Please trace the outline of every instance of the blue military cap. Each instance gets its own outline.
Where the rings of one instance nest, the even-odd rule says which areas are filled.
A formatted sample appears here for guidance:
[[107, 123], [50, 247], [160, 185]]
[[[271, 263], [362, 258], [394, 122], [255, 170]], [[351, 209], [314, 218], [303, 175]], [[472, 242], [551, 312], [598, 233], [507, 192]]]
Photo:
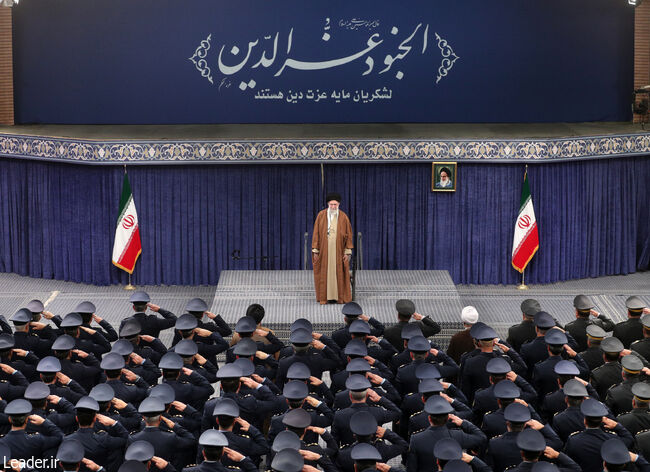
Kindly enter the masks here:
[[400, 315], [409, 316], [413, 315], [415, 312], [415, 307], [414, 303], [410, 300], [406, 299], [401, 299], [397, 301], [395, 306], [396, 310]]
[[61, 371], [61, 364], [59, 360], [55, 357], [51, 356], [47, 356], [39, 361], [37, 368], [37, 372], [42, 373], [55, 373]]
[[272, 451], [277, 453], [285, 449], [292, 449], [297, 450], [301, 449], [301, 443], [300, 438], [293, 432], [288, 430], [284, 430], [277, 434], [275, 438], [271, 447]]
[[172, 350], [181, 356], [192, 356], [198, 353], [198, 348], [196, 342], [190, 339], [183, 339], [176, 344]]
[[[109, 402], [115, 397], [115, 393], [113, 388], [110, 384], [102, 383], [93, 387], [89, 393], [89, 396], [93, 398], [98, 402]], [[167, 385], [166, 383], [161, 385]]]
[[125, 339], [119, 339], [114, 343], [110, 352], [116, 353], [122, 356], [128, 356], [134, 351], [134, 347], [132, 343]]
[[349, 302], [345, 304], [344, 304], [342, 308], [342, 314], [348, 317], [355, 317], [363, 314], [363, 311], [361, 307], [358, 303], [354, 302]]
[[84, 409], [93, 411], [98, 412], [99, 408], [98, 402], [93, 398], [89, 396], [82, 396], [77, 402], [75, 406], [76, 409]]
[[313, 332], [313, 327], [312, 323], [308, 320], [304, 318], [299, 318], [292, 323], [290, 327], [290, 331], [294, 331], [296, 329], [300, 329], [298, 328], [304, 329], [310, 332]]
[[494, 329], [487, 325], [478, 321], [470, 330], [470, 335], [474, 338], [480, 340], [491, 339], [498, 338], [497, 334]]
[[645, 302], [637, 296], [632, 296], [628, 298], [627, 297], [625, 304], [627, 309], [630, 310], [635, 311], [642, 310], [647, 306]]
[[566, 334], [559, 329], [549, 329], [544, 336], [544, 340], [546, 344], [553, 345], [565, 345], [568, 341]]
[[371, 460], [382, 461], [382, 456], [375, 447], [368, 443], [360, 443], [352, 448], [351, 453], [351, 459], [355, 461], [373, 461]]
[[124, 462], [123, 462], [121, 466], [119, 467], [118, 472], [148, 472], [148, 467], [142, 462], [134, 460], [129, 460]]
[[40, 300], [34, 299], [26, 304], [26, 308], [32, 313], [39, 313], [43, 312], [45, 308], [43, 304]]
[[594, 417], [594, 418], [606, 416], [608, 412], [607, 408], [602, 403], [598, 401], [593, 398], [587, 398], [581, 403], [580, 410], [584, 416], [589, 417]]
[[450, 403], [442, 397], [433, 395], [426, 402], [424, 406], [424, 410], [427, 414], [432, 415], [442, 415], [452, 413], [454, 412], [454, 410]]
[[202, 433], [199, 439], [199, 444], [203, 446], [214, 447], [228, 447], [228, 439], [224, 433], [215, 429], [208, 429]]
[[296, 450], [291, 448], [287, 448], [278, 452], [273, 458], [271, 465], [271, 469], [275, 472], [301, 472], [304, 466], [304, 460], [300, 453]]
[[555, 320], [553, 318], [548, 312], [540, 311], [534, 315], [534, 321], [535, 326], [541, 329], [548, 329], [556, 326]]
[[125, 361], [122, 355], [121, 355], [116, 352], [110, 352], [105, 354], [100, 363], [100, 368], [106, 370], [119, 370], [125, 367]]
[[520, 450], [535, 452], [542, 452], [546, 447], [546, 442], [543, 435], [538, 431], [531, 428], [527, 428], [517, 434], [516, 443]]
[[64, 439], [59, 446], [56, 454], [56, 458], [59, 462], [68, 463], [77, 463], [81, 462], [84, 457], [85, 450], [83, 444], [79, 440], [73, 439]]
[[613, 438], [607, 440], [602, 443], [600, 452], [602, 460], [608, 464], [617, 465], [623, 465], [628, 463], [631, 461], [628, 447], [618, 438]]
[[212, 414], [214, 416], [227, 416], [237, 418], [240, 413], [240, 409], [237, 403], [233, 399], [229, 398], [218, 398], [216, 400]]
[[614, 337], [608, 337], [603, 339], [600, 345], [600, 349], [604, 352], [609, 353], [620, 353], [624, 348], [623, 344], [618, 338]]
[[52, 345], [51, 349], [57, 351], [65, 351], [70, 350], [74, 348], [76, 344], [76, 340], [72, 337], [68, 335], [62, 335], [58, 336]]
[[238, 333], [250, 333], [254, 332], [257, 328], [257, 324], [254, 318], [250, 316], [244, 316], [238, 320], [235, 326], [235, 331]]
[[49, 385], [48, 385], [40, 381], [36, 381], [29, 384], [24, 393], [24, 398], [28, 400], [42, 400], [46, 398], [51, 394]]
[[470, 465], [466, 463], [461, 460], [451, 460], [445, 464], [442, 470], [444, 472], [472, 472], [472, 469]]
[[305, 383], [298, 380], [292, 380], [287, 382], [284, 386], [283, 391], [283, 396], [290, 400], [300, 400], [304, 399], [309, 395], [309, 391], [308, 387]]
[[175, 325], [175, 329], [182, 331], [186, 331], [195, 329], [198, 325], [198, 320], [192, 315], [187, 313], [180, 316], [176, 321]]
[[513, 402], [504, 409], [504, 419], [509, 422], [518, 423], [525, 423], [531, 419], [531, 413], [528, 407], [516, 402]]
[[158, 366], [160, 369], [175, 370], [180, 370], [183, 366], [183, 361], [181, 357], [177, 353], [173, 352], [168, 352], [163, 355], [159, 362]]
[[241, 368], [233, 363], [228, 363], [230, 364], [226, 364], [218, 370], [216, 375], [217, 379], [232, 378], [239, 378], [243, 376]]
[[643, 363], [640, 358], [635, 355], [631, 354], [624, 356], [621, 360], [621, 364], [623, 369], [626, 373], [633, 374], [639, 374], [644, 367]]
[[232, 363], [237, 366], [241, 369], [242, 375], [243, 377], [247, 377], [252, 375], [255, 371], [255, 367], [254, 362], [247, 358], [239, 358]]
[[175, 401], [176, 394], [174, 389], [170, 385], [166, 383], [162, 383], [154, 386], [150, 391], [148, 396], [154, 396], [160, 399], [166, 405], [168, 405]]
[[529, 317], [534, 317], [535, 314], [541, 311], [541, 305], [537, 300], [533, 299], [527, 299], [522, 302], [520, 306], [522, 313]]
[[0, 334], [0, 350], [7, 350], [13, 348], [15, 345], [15, 340], [13, 335], [5, 333], [1, 333], [3, 334]]
[[368, 355], [367, 346], [363, 340], [359, 339], [351, 339], [346, 345], [344, 349], [344, 354], [348, 356], [361, 356], [363, 357]]
[[515, 399], [520, 397], [521, 391], [519, 387], [513, 382], [507, 379], [500, 381], [494, 386], [493, 393], [495, 398], [502, 399]]
[[149, 303], [151, 300], [149, 296], [146, 292], [142, 291], [136, 291], [131, 295], [130, 300], [129, 298], [130, 303]]
[[74, 310], [75, 312], [80, 313], [84, 313], [91, 314], [96, 312], [96, 308], [94, 304], [92, 302], [88, 301], [84, 301], [80, 303], [79, 303]]
[[82, 325], [82, 318], [80, 314], [75, 312], [71, 312], [64, 316], [61, 322], [60, 326], [61, 328], [74, 327], [78, 327]]
[[434, 448], [433, 454], [437, 459], [446, 461], [453, 460], [461, 459], [463, 451], [459, 443], [455, 439], [451, 438], [444, 438], [439, 440], [435, 443]]
[[539, 461], [535, 463], [534, 463], [531, 469], [531, 472], [559, 472], [560, 470], [556, 465], [550, 462], [543, 461]]
[[643, 401], [647, 401], [650, 400], [650, 385], [646, 382], [636, 382], [631, 389], [633, 396]]
[[159, 414], [165, 412], [165, 405], [161, 399], [155, 396], [149, 396], [142, 401], [137, 411], [142, 414]]
[[586, 329], [586, 333], [589, 338], [596, 339], [602, 339], [606, 336], [606, 332], [599, 326], [595, 324], [589, 324]]
[[581, 382], [576, 379], [569, 379], [564, 385], [562, 389], [563, 393], [567, 396], [572, 397], [584, 397], [588, 396], [588, 392], [585, 386]]
[[409, 341], [413, 336], [424, 336], [420, 327], [417, 323], [408, 323], [402, 328], [401, 333], [401, 339]]
[[346, 388], [351, 391], [360, 391], [365, 390], [371, 387], [371, 383], [365, 376], [358, 374], [351, 374], [348, 378], [345, 383]]
[[363, 320], [358, 319], [351, 322], [349, 326], [348, 331], [353, 334], [365, 334], [369, 335], [371, 331], [369, 324]]
[[423, 363], [418, 365], [415, 371], [415, 375], [418, 380], [426, 379], [430, 378], [439, 379], [442, 377], [438, 368], [436, 365], [429, 363]]
[[22, 399], [13, 399], [5, 408], [4, 413], [7, 415], [22, 416], [30, 414], [32, 410], [32, 405], [28, 400]]
[[418, 387], [418, 392], [423, 394], [428, 393], [440, 392], [444, 391], [444, 387], [439, 380], [431, 378], [425, 379], [420, 380]]
[[305, 410], [301, 408], [296, 408], [288, 411], [283, 415], [282, 423], [286, 426], [302, 429], [302, 428], [306, 428], [311, 425], [311, 417], [310, 413]]
[[579, 375], [580, 373], [579, 369], [574, 361], [570, 360], [560, 360], [554, 367], [554, 372], [559, 375]]
[[130, 444], [125, 452], [124, 459], [128, 461], [133, 460], [143, 462], [147, 462], [152, 459], [155, 454], [155, 448], [150, 442], [142, 440], [138, 440]]
[[351, 431], [358, 436], [369, 436], [376, 433], [378, 425], [378, 422], [374, 415], [367, 411], [358, 411], [351, 416], [349, 426]]
[[573, 305], [576, 309], [581, 311], [590, 310], [595, 306], [593, 302], [588, 296], [584, 295], [578, 295], [574, 298]]
[[305, 364], [301, 362], [296, 362], [291, 365], [287, 371], [286, 378], [292, 380], [306, 380], [310, 378], [311, 374], [309, 367]]
[[502, 357], [497, 357], [489, 360], [486, 366], [486, 372], [490, 374], [499, 375], [504, 375], [511, 371], [512, 367], [508, 361]]
[[4, 444], [0, 444], [0, 460], [2, 460], [2, 464], [8, 464], [12, 457], [10, 448], [6, 445]]
[[295, 344], [308, 344], [312, 342], [313, 338], [311, 333], [305, 329], [299, 328], [291, 332], [289, 339], [290, 343]]
[[207, 303], [203, 299], [199, 298], [193, 298], [188, 301], [186, 305], [185, 310], [189, 312], [204, 312], [208, 310]]
[[119, 331], [119, 336], [123, 338], [130, 338], [140, 334], [141, 330], [141, 325], [139, 321], [135, 319], [131, 318], [125, 320], [122, 326]]
[[413, 336], [408, 342], [407, 346], [410, 351], [415, 352], [425, 352], [430, 350], [431, 346], [428, 340], [423, 336]]
[[238, 356], [246, 357], [250, 357], [255, 355], [258, 349], [257, 343], [253, 339], [249, 338], [243, 338], [233, 347], [233, 353]]
[[10, 317], [10, 321], [15, 323], [22, 324], [27, 323], [32, 321], [32, 313], [29, 309], [25, 308], [21, 308], [15, 313]]
[[357, 373], [363, 373], [371, 371], [371, 367], [369, 363], [363, 358], [355, 358], [350, 360], [346, 367], [346, 372]]

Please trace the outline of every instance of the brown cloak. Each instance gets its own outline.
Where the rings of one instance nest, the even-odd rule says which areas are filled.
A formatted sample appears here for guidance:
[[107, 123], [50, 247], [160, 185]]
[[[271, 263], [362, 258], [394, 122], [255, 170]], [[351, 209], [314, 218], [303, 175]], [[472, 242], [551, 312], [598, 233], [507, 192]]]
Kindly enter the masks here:
[[[336, 234], [336, 277], [338, 292], [337, 303], [346, 303], [352, 301], [349, 261], [344, 263], [343, 258], [346, 253], [350, 254], [353, 247], [353, 235], [349, 218], [343, 211], [339, 210]], [[318, 250], [318, 259], [315, 258], [316, 254], [312, 253], [312, 257], [316, 295], [317, 300], [321, 303], [327, 303], [328, 253], [328, 212], [324, 208], [317, 216], [314, 226], [312, 245], [312, 249]]]

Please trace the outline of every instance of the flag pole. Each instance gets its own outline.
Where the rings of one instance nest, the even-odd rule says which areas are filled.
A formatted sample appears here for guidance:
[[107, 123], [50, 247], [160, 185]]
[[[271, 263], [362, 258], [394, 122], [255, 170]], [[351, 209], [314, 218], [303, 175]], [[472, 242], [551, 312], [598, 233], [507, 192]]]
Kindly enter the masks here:
[[[128, 275], [128, 284], [123, 288], [126, 290], [130, 291], [135, 290], [136, 286], [132, 285], [131, 280], [132, 275], [130, 272]], [[126, 176], [127, 171], [126, 169], [126, 165], [125, 163], [123, 167], [124, 169], [124, 173]]]

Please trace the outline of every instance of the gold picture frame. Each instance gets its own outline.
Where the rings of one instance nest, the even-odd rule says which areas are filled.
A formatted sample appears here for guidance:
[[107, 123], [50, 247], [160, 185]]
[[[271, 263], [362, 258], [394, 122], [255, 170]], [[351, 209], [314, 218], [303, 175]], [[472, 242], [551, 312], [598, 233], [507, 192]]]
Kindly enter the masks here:
[[[432, 167], [431, 190], [435, 192], [455, 192], [458, 185], [457, 162], [433, 162]], [[446, 174], [446, 179], [444, 174], [442, 173]]]

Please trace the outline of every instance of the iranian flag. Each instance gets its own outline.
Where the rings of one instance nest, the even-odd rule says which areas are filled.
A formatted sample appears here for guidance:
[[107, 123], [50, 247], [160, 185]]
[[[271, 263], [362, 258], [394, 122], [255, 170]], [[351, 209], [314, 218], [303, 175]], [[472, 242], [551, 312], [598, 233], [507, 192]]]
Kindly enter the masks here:
[[519, 212], [515, 227], [512, 252], [512, 264], [515, 269], [522, 273], [529, 262], [539, 248], [538, 230], [526, 172], [524, 176], [524, 181]]
[[120, 213], [117, 221], [112, 258], [112, 263], [132, 275], [137, 260], [141, 252], [141, 243], [136, 209], [128, 177], [125, 172], [120, 203]]

